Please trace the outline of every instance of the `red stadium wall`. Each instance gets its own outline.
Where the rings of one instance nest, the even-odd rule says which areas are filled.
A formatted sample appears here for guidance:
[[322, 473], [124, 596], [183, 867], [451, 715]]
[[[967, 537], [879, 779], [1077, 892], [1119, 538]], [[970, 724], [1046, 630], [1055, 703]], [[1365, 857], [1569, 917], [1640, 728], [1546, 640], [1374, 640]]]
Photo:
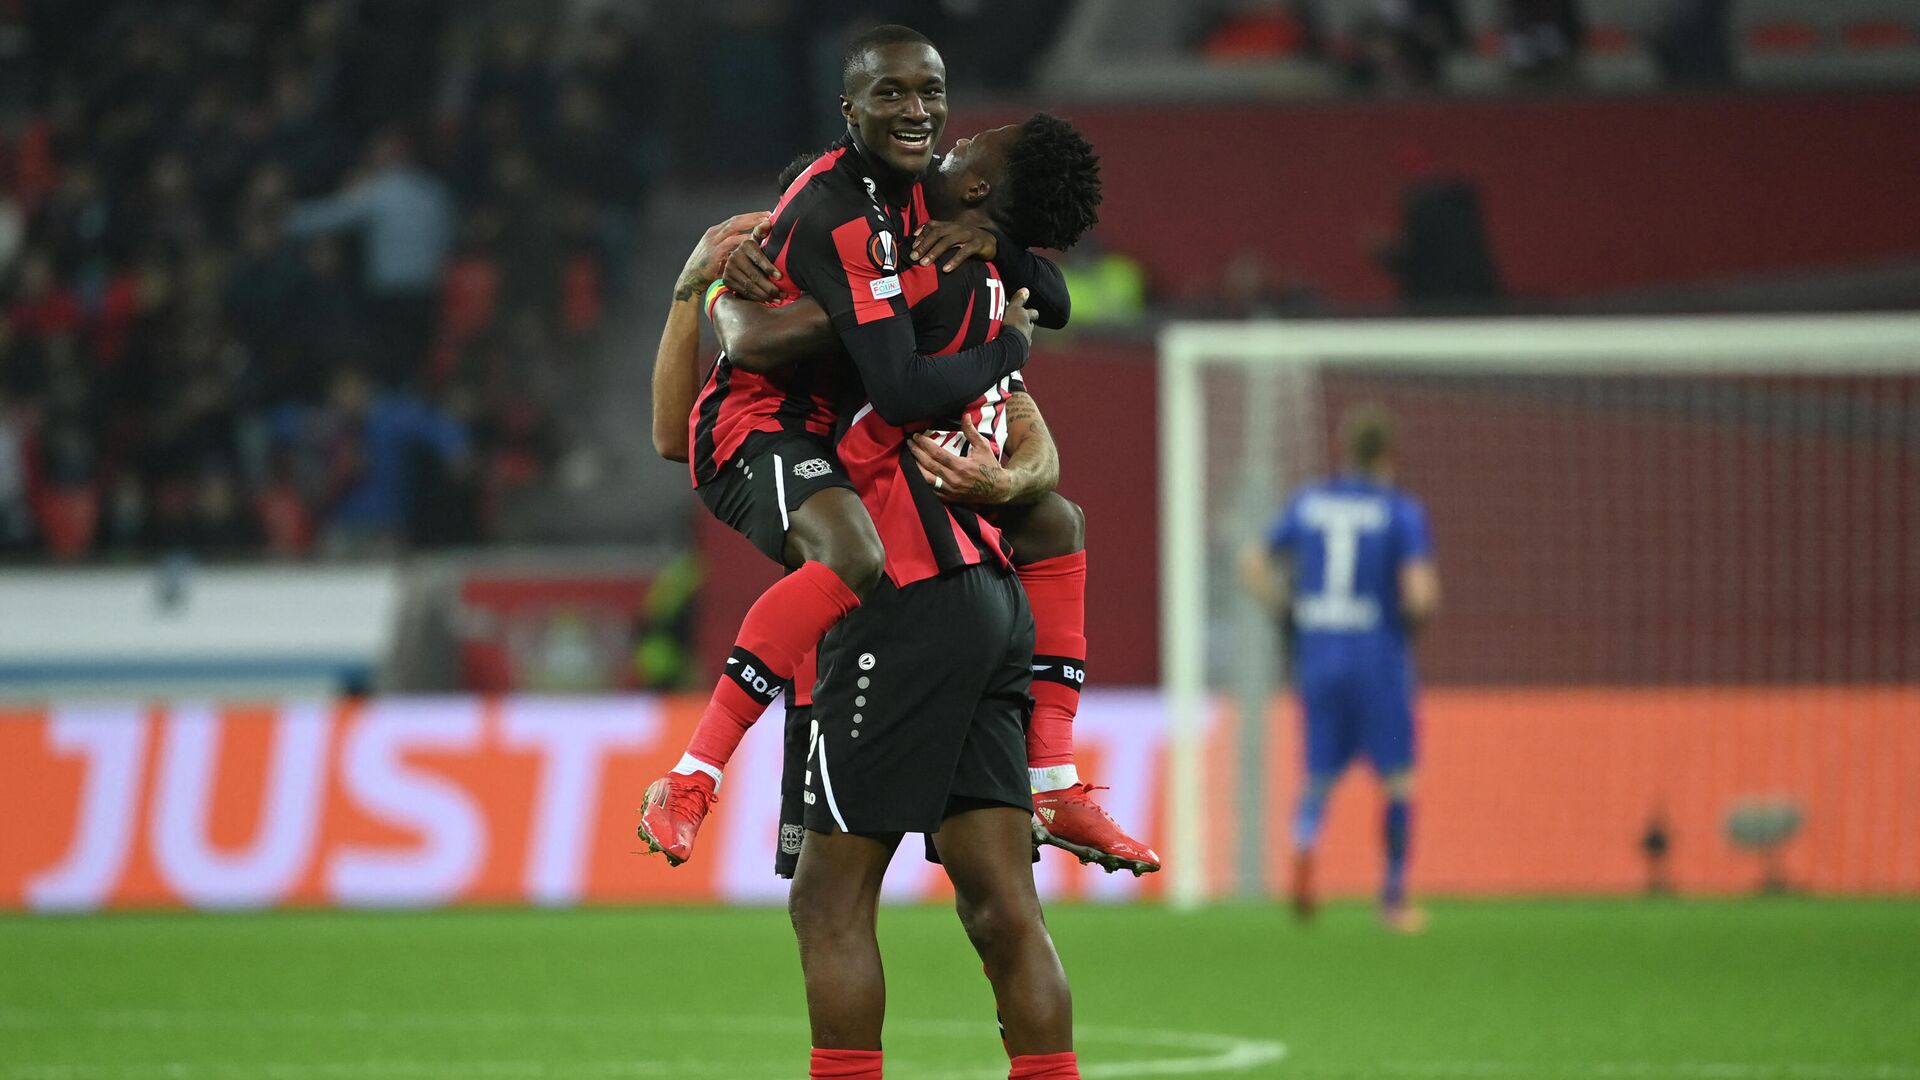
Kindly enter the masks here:
[[[1363, 236], [1396, 225], [1403, 152], [1418, 147], [1442, 169], [1478, 181], [1496, 255], [1512, 293], [1551, 297], [1920, 255], [1920, 201], [1911, 196], [1920, 161], [1920, 91], [1880, 92], [1421, 102], [1347, 102], [1255, 107], [1151, 106], [1067, 108], [1102, 153], [1106, 195], [1098, 237], [1105, 245], [1139, 257], [1163, 292], [1177, 297], [1212, 287], [1230, 256], [1249, 248], [1339, 303], [1391, 300], [1391, 281], [1371, 262]], [[953, 135], [1016, 120], [1024, 113], [964, 109], [948, 126]]]
[[[634, 808], [645, 783], [674, 762], [698, 714], [697, 697], [548, 698], [524, 696], [209, 706], [70, 705], [0, 712], [0, 786], [31, 812], [0, 815], [0, 909], [87, 910], [105, 907], [426, 906], [479, 903], [780, 902], [785, 888], [770, 872], [777, 823], [778, 721], [764, 723], [744, 741], [694, 859], [680, 869], [635, 853]], [[1636, 842], [1652, 815], [1664, 814], [1673, 839], [1672, 882], [1686, 893], [1739, 893], [1759, 883], [1758, 862], [1722, 838], [1725, 814], [1743, 798], [1791, 798], [1805, 814], [1805, 829], [1784, 847], [1784, 873], [1792, 885], [1824, 893], [1920, 893], [1920, 687], [1834, 690], [1439, 690], [1427, 697], [1415, 881], [1420, 890], [1451, 894], [1633, 893], [1645, 882]], [[1157, 693], [1110, 691], [1089, 693], [1079, 726], [1080, 765], [1110, 787], [1105, 805], [1176, 860], [1163, 841], [1166, 717]], [[1369, 784], [1344, 786], [1332, 805], [1323, 878], [1333, 892], [1366, 894], [1376, 881], [1378, 816]], [[1267, 877], [1277, 884], [1287, 859], [1285, 813], [1298, 791], [1291, 710], [1282, 702], [1272, 717]], [[1233, 880], [1235, 731], [1224, 715], [1209, 737], [1215, 775], [1210, 865], [1223, 890]], [[1046, 896], [1114, 900], [1158, 896], [1164, 879], [1106, 876], [1051, 851], [1035, 870]], [[895, 900], [945, 897], [943, 878], [905, 844], [887, 890]]]
[[[1884, 683], [1920, 678], [1920, 474], [1902, 418], [1920, 415], [1920, 378], [1794, 381], [1611, 380], [1423, 380], [1351, 374], [1324, 380], [1327, 416], [1358, 400], [1381, 401], [1400, 417], [1405, 450], [1401, 478], [1429, 507], [1447, 600], [1441, 620], [1422, 648], [1421, 669], [1429, 685], [1594, 685]], [[1158, 559], [1155, 373], [1150, 346], [1078, 343], [1049, 345], [1033, 362], [1032, 385], [1062, 450], [1062, 491], [1086, 508], [1090, 562], [1088, 625], [1091, 686], [1158, 683]], [[747, 604], [772, 577], [764, 559], [703, 514], [701, 539], [710, 574], [700, 618], [701, 655], [708, 671], [718, 670]]]

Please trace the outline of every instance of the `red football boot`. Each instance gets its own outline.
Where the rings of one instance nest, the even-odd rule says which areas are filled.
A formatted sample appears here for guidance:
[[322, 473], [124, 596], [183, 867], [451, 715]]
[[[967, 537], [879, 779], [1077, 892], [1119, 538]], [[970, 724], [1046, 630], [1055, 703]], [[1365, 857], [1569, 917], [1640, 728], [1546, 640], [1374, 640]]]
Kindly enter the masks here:
[[717, 785], [711, 777], [703, 773], [684, 774], [672, 773], [653, 782], [644, 794], [638, 833], [652, 851], [663, 853], [671, 866], [678, 866], [690, 858], [698, 830], [713, 803], [717, 802]]
[[1067, 850], [1085, 863], [1096, 863], [1109, 871], [1130, 870], [1137, 876], [1161, 869], [1161, 858], [1149, 847], [1124, 833], [1110, 815], [1093, 800], [1091, 793], [1100, 789], [1081, 782], [1065, 788], [1034, 794], [1035, 840]]

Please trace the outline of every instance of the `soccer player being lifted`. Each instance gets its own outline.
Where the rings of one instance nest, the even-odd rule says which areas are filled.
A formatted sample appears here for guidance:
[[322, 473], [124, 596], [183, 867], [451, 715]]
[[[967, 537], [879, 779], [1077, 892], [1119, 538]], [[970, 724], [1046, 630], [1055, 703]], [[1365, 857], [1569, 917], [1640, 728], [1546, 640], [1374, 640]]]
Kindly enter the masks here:
[[1292, 897], [1296, 914], [1305, 920], [1315, 913], [1314, 857], [1329, 791], [1357, 755], [1368, 757], [1388, 796], [1383, 821], [1385, 868], [1380, 898], [1382, 920], [1390, 929], [1415, 933], [1424, 926], [1424, 913], [1408, 901], [1406, 888], [1416, 750], [1413, 640], [1437, 609], [1439, 589], [1425, 511], [1418, 499], [1394, 487], [1394, 430], [1387, 414], [1365, 405], [1343, 415], [1340, 434], [1348, 471], [1302, 487], [1276, 516], [1263, 540], [1241, 552], [1241, 575], [1251, 594], [1284, 620], [1290, 641], [1294, 676], [1304, 719], [1306, 781], [1295, 813]]
[[[784, 681], [789, 692], [789, 756], [807, 717], [791, 713], [811, 700], [812, 655], [804, 651], [789, 673], [783, 661], [829, 626], [845, 596], [825, 605], [813, 619], [770, 620], [797, 596], [811, 603], [823, 578], [812, 561], [864, 571], [871, 523], [839, 497], [844, 482], [825, 438], [797, 423], [796, 388], [832, 383], [815, 366], [843, 364], [835, 331], [820, 303], [780, 292], [775, 262], [742, 237], [768, 226], [764, 215], [742, 215], [710, 230], [687, 263], [655, 364], [655, 446], [677, 460], [693, 450], [696, 487], [715, 514], [796, 573], [767, 591], [749, 614], [732, 658], [678, 767], [649, 790], [642, 836], [676, 863], [687, 858], [729, 756]], [[1084, 598], [1086, 570], [1083, 514], [1053, 490], [1059, 464], [1038, 409], [1016, 373], [988, 390], [956, 427], [917, 435], [910, 447], [939, 498], [983, 509], [1008, 537], [1038, 626], [1033, 718], [1028, 737], [1030, 782], [1036, 794], [1036, 837], [1111, 870], [1157, 871], [1158, 854], [1128, 835], [1098, 806], [1073, 764], [1072, 725], [1085, 675]], [[961, 140], [925, 179], [926, 212], [939, 219], [918, 227], [907, 256], [906, 287], [922, 345], [931, 353], [957, 340], [966, 323], [926, 327], [920, 304], [933, 268], [960, 274], [969, 258], [991, 263], [1001, 276], [990, 287], [1030, 289], [1043, 326], [1064, 324], [1069, 300], [1057, 269], [1027, 246], [1070, 247], [1093, 221], [1099, 194], [1098, 159], [1072, 126], [1048, 115]], [[730, 255], [744, 297], [783, 302], [773, 309], [712, 296], [710, 308], [729, 348], [700, 392], [691, 439], [674, 417], [686, 415], [697, 379], [697, 296]], [[734, 454], [734, 471], [701, 465], [729, 413], [742, 414], [741, 388], [773, 403], [782, 431], [751, 434]], [[782, 872], [790, 872], [799, 830], [783, 815]], [[750, 669], [764, 681], [748, 686], [741, 678]]]
[[[1032, 812], [1025, 733], [1034, 639], [1033, 620], [998, 527], [968, 506], [943, 502], [912, 452], [910, 432], [961, 415], [1026, 362], [1033, 313], [1023, 308], [1018, 260], [964, 260], [949, 273], [905, 260], [901, 243], [929, 220], [921, 178], [931, 163], [946, 114], [944, 64], [927, 39], [903, 27], [885, 27], [856, 39], [847, 56], [842, 106], [850, 132], [794, 182], [775, 210], [767, 240], [786, 295], [808, 294], [822, 307], [848, 362], [813, 361], [781, 375], [788, 387], [851, 368], [835, 458], [804, 459], [788, 473], [785, 458], [733, 467], [748, 483], [771, 464], [779, 513], [792, 513], [782, 489], [793, 478], [855, 492], [883, 548], [873, 582], [832, 625], [818, 649], [819, 674], [804, 763], [805, 841], [788, 901], [803, 965], [813, 1040], [813, 1077], [879, 1078], [885, 991], [875, 927], [881, 878], [904, 832], [925, 832], [955, 887], [958, 911], [993, 984], [1015, 1080], [1075, 1079], [1070, 992], [1042, 918], [1030, 868]], [[747, 536], [777, 535], [738, 506], [743, 489], [736, 482], [703, 499]], [[692, 439], [696, 476], [716, 461], [699, 424]], [[696, 412], [721, 415], [711, 380]]]

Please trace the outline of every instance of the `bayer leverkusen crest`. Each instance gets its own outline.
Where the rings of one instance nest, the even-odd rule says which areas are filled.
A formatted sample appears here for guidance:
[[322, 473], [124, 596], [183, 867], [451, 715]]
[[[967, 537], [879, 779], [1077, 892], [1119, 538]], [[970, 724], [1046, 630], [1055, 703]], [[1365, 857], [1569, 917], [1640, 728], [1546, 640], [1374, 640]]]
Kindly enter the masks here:
[[882, 274], [892, 274], [896, 272], [897, 262], [897, 243], [891, 230], [881, 230], [870, 238], [867, 251], [870, 261]]

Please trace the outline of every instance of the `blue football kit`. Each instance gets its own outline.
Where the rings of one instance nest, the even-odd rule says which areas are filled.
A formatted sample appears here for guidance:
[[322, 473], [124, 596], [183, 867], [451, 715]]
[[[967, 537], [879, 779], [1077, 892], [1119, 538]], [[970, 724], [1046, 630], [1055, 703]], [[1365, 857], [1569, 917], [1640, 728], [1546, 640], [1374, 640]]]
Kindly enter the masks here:
[[1338, 774], [1362, 752], [1382, 776], [1412, 767], [1415, 755], [1414, 714], [1415, 680], [1408, 631], [1400, 612], [1399, 579], [1402, 566], [1432, 555], [1425, 508], [1414, 497], [1365, 476], [1345, 475], [1313, 483], [1296, 492], [1268, 530], [1268, 549], [1291, 562], [1293, 588], [1290, 618], [1295, 679], [1304, 710], [1308, 772], [1320, 778]]

